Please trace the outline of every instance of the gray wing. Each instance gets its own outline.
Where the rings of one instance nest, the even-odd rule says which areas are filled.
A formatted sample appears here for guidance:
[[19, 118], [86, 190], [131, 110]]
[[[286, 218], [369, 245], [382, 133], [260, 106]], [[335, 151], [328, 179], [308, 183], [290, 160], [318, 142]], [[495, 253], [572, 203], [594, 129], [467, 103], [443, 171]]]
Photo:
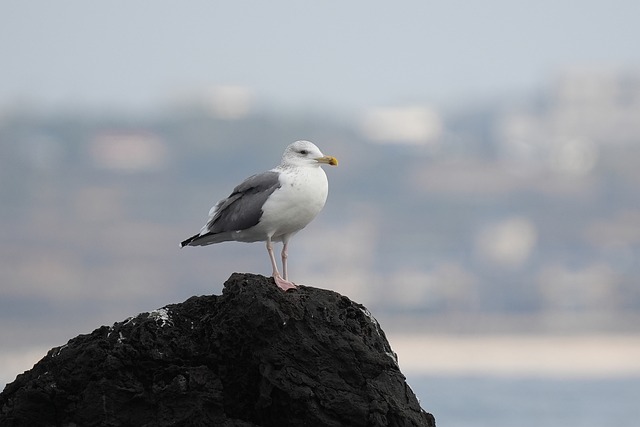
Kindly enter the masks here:
[[215, 234], [223, 232], [243, 230], [253, 227], [258, 223], [263, 213], [262, 207], [270, 195], [281, 186], [279, 180], [279, 173], [272, 171], [254, 175], [248, 178], [236, 187], [234, 189], [230, 196], [218, 202], [212, 210], [210, 219], [206, 225], [206, 230], [211, 234]]

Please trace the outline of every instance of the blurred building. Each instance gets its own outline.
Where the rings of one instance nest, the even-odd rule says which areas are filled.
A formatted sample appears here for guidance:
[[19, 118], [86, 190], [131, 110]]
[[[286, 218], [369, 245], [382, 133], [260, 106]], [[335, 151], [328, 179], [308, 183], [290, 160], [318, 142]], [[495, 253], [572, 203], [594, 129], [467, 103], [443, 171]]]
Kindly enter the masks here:
[[504, 155], [523, 163], [538, 164], [560, 172], [578, 175], [586, 174], [595, 166], [603, 146], [615, 146], [640, 145], [640, 70], [622, 71], [585, 68], [574, 68], [559, 74], [543, 93], [538, 103], [507, 112], [497, 125], [498, 140]]
[[146, 131], [135, 131], [109, 130], [96, 133], [89, 144], [89, 151], [92, 162], [95, 167], [126, 172], [136, 172], [157, 170], [167, 165], [168, 158], [168, 148], [159, 135]]

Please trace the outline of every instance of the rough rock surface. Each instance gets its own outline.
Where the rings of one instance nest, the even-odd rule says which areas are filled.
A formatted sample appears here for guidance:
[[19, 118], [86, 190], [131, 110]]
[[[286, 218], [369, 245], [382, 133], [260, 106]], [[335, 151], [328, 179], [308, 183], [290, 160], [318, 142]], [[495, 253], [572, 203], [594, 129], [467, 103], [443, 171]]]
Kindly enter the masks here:
[[222, 295], [197, 297], [119, 322], [110, 327], [104, 326], [87, 335], [81, 335], [52, 350], [30, 370], [21, 375], [0, 394], [0, 422], [1, 426], [312, 426], [435, 426], [434, 417], [422, 410], [399, 369], [396, 359], [380, 326], [364, 307], [335, 292], [307, 287], [284, 293], [269, 279], [262, 276], [235, 273], [227, 281]]

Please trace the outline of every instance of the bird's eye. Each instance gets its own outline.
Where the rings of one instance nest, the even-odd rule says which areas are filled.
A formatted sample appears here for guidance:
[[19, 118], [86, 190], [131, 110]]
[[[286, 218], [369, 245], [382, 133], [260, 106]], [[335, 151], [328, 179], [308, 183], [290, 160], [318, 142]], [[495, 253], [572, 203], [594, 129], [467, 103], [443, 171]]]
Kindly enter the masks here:
[[303, 149], [298, 152], [302, 155], [308, 155], [309, 153], [309, 151], [305, 149]]

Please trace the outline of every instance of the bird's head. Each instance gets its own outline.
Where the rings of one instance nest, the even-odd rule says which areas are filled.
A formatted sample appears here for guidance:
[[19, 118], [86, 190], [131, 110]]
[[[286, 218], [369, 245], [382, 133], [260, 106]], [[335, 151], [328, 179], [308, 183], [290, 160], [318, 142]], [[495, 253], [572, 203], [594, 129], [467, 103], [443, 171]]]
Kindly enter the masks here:
[[303, 166], [320, 166], [324, 163], [333, 166], [338, 166], [338, 160], [332, 156], [325, 156], [316, 145], [308, 141], [301, 140], [290, 144], [285, 150], [282, 160], [282, 165]]

